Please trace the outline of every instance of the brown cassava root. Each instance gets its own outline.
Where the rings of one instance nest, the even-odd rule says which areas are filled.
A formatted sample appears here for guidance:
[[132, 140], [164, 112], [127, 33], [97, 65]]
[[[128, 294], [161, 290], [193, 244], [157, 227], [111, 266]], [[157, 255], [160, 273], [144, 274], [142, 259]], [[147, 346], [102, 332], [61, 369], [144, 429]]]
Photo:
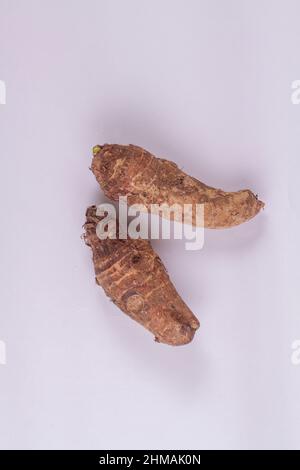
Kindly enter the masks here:
[[199, 327], [199, 322], [180, 297], [172, 283], [163, 264], [158, 256], [153, 250], [149, 241], [141, 239], [115, 239], [107, 238], [103, 240], [98, 238], [96, 231], [97, 224], [102, 218], [97, 216], [95, 205], [87, 208], [84, 239], [87, 245], [91, 246], [97, 284], [101, 285], [109, 298], [125, 313], [138, 322], [154, 334], [156, 341], [172, 345], [182, 345], [188, 343], [193, 339], [195, 332]]
[[[248, 189], [235, 192], [228, 192], [208, 186], [180, 170], [175, 163], [164, 159], [158, 158], [142, 148], [132, 145], [106, 144], [102, 146], [97, 146], [93, 148], [94, 155], [91, 168], [105, 195], [111, 199], [116, 200], [121, 196], [127, 196], [128, 204], [143, 204], [149, 212], [151, 204], [167, 204], [171, 207], [174, 203], [182, 206], [186, 204], [204, 204], [204, 226], [208, 228], [227, 228], [238, 225], [254, 217], [264, 207], [264, 203], [260, 200]], [[197, 225], [195, 211], [192, 218], [192, 224]]]

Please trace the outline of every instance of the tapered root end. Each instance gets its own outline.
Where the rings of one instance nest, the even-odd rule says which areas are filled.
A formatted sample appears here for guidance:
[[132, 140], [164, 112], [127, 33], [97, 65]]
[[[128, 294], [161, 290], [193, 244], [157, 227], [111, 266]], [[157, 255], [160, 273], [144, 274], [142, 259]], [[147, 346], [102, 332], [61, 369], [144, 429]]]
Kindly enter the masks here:
[[265, 205], [266, 204], [262, 201], [258, 199], [258, 195], [254, 195], [251, 191], [251, 194], [254, 200], [253, 209], [253, 216], [257, 215], [263, 208], [264, 210]]
[[266, 204], [262, 201], [257, 199], [258, 212], [262, 209], [264, 209], [265, 205]]
[[264, 208], [265, 204], [264, 202], [258, 199], [258, 195], [254, 194], [251, 190], [246, 190], [244, 193], [244, 199], [241, 205], [241, 210], [240, 215], [242, 216], [240, 221], [238, 223], [242, 223], [253, 218], [254, 217]]
[[156, 334], [155, 339], [156, 342], [167, 344], [173, 346], [183, 346], [190, 343], [193, 339], [196, 332], [200, 326], [199, 320], [195, 317], [188, 323], [182, 323], [177, 322], [171, 326], [166, 330], [161, 332], [161, 334]]

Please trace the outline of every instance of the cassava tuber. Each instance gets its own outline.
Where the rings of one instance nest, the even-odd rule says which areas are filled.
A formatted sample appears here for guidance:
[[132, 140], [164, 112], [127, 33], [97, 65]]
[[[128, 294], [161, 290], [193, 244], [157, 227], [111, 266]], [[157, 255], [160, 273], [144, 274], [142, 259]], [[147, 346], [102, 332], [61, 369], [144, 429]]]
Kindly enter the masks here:
[[149, 240], [137, 239], [113, 239], [109, 238], [103, 239], [98, 238], [96, 231], [97, 224], [102, 218], [97, 216], [95, 205], [87, 208], [84, 239], [87, 245], [91, 246], [97, 284], [103, 287], [106, 294], [121, 310], [153, 333], [156, 341], [172, 345], [182, 345], [188, 343], [193, 339], [195, 332], [199, 327], [199, 322], [183, 301], [170, 280], [166, 270], [160, 259], [151, 246]]
[[[116, 200], [121, 196], [127, 196], [128, 205], [137, 203], [142, 204], [150, 211], [150, 204], [167, 204], [171, 207], [174, 203], [182, 206], [186, 204], [204, 204], [204, 226], [210, 228], [226, 228], [238, 225], [252, 218], [264, 207], [264, 203], [260, 200], [248, 189], [235, 192], [228, 192], [208, 186], [180, 170], [176, 164], [165, 159], [157, 158], [147, 151], [134, 145], [106, 144], [102, 146], [95, 146], [93, 150], [94, 155], [91, 168], [104, 193], [111, 199]], [[196, 226], [195, 210], [191, 222]]]

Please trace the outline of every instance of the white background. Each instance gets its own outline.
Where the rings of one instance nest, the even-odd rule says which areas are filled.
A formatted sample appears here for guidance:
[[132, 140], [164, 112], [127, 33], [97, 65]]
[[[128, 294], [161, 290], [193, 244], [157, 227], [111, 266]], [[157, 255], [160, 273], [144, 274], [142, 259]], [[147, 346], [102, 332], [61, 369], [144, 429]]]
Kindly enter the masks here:
[[[300, 77], [300, 1], [132, 0], [0, 0], [0, 79], [6, 81], [7, 105], [0, 105], [1, 199], [1, 280], [0, 339], [6, 343], [7, 365], [0, 365], [0, 448], [214, 449], [212, 448], [300, 448], [300, 366], [291, 365], [292, 341], [300, 339], [299, 276], [299, 152], [300, 106], [291, 104], [291, 83]], [[174, 160], [186, 171], [206, 183], [231, 191], [249, 187], [267, 203], [264, 212], [248, 223], [230, 230], [207, 232], [203, 251], [186, 252], [183, 241], [163, 241], [154, 243], [182, 297], [202, 322], [192, 344], [178, 349], [155, 343], [150, 334], [119, 311], [95, 284], [90, 252], [80, 238], [86, 206], [105, 200], [90, 170], [92, 145], [105, 142], [141, 145], [159, 156]]]

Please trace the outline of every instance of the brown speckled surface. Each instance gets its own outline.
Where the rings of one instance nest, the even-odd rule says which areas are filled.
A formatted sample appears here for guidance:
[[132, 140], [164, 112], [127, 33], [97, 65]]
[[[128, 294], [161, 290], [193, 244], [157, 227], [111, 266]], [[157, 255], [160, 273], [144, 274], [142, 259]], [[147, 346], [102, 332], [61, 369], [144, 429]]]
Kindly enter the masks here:
[[164, 266], [148, 240], [118, 239], [112, 239], [100, 240], [96, 233], [97, 223], [101, 220], [96, 214], [96, 207], [92, 206], [87, 209], [84, 238], [87, 245], [91, 246], [97, 284], [103, 287], [105, 292], [122, 311], [138, 322], [154, 334], [156, 341], [172, 345], [182, 345], [188, 343], [193, 339], [195, 332], [199, 327], [199, 322], [180, 297], [172, 283]]
[[[257, 198], [249, 189], [233, 192], [228, 192], [208, 186], [180, 170], [176, 164], [165, 159], [157, 158], [147, 151], [134, 145], [106, 144], [102, 146], [96, 146], [91, 168], [96, 178], [107, 197], [114, 200], [118, 200], [119, 196], [127, 196], [129, 204], [144, 204], [150, 211], [150, 204], [159, 204], [166, 203], [170, 206], [174, 204], [204, 204], [204, 226], [208, 228], [227, 228], [238, 225], [254, 217], [264, 207], [264, 203]], [[193, 215], [193, 225], [196, 225], [196, 219]]]

